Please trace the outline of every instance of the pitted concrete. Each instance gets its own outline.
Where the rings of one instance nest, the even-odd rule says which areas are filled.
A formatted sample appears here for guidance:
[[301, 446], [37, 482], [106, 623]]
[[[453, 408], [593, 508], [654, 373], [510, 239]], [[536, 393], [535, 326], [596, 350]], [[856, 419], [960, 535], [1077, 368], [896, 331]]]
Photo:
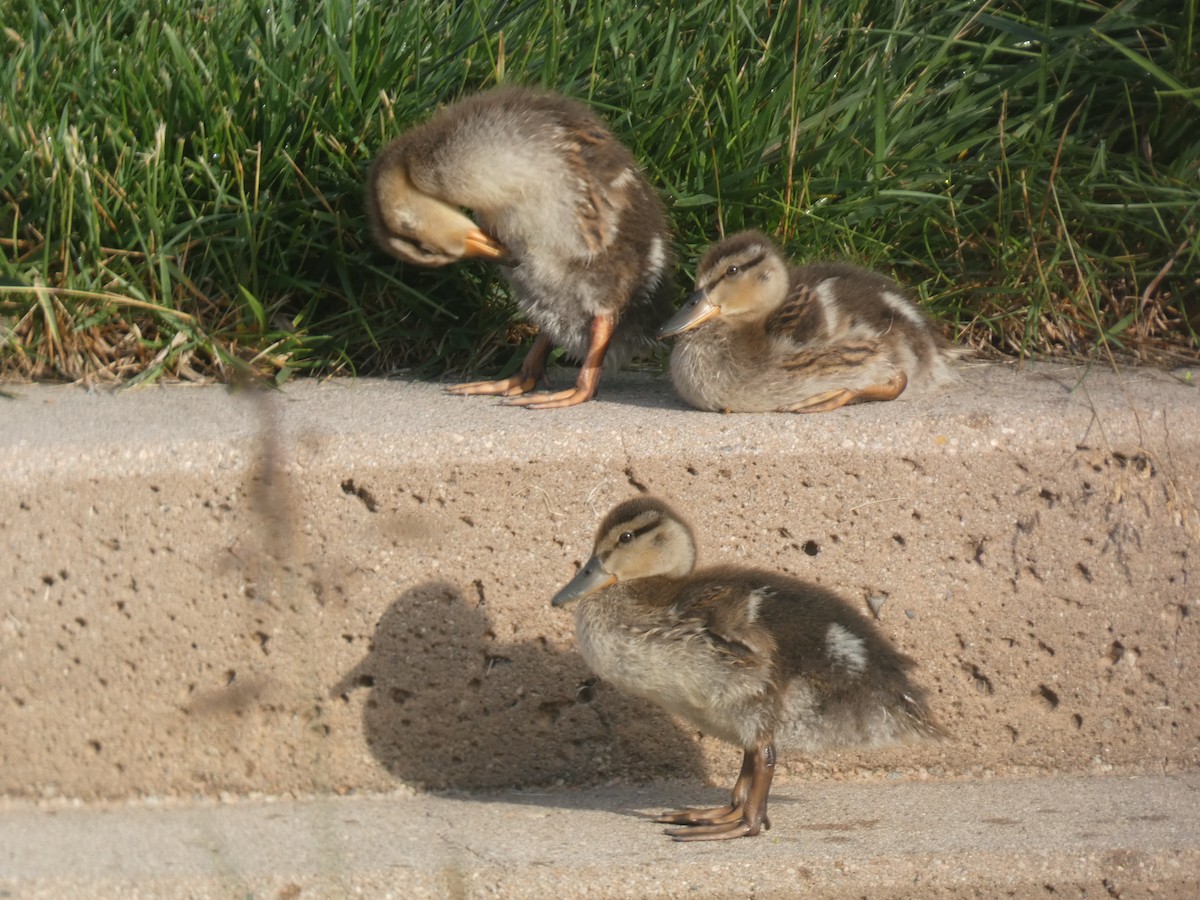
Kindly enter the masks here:
[[[1108, 783], [1131, 776], [1188, 777], [1200, 767], [1196, 546], [1200, 536], [1200, 394], [1182, 373], [1087, 371], [1072, 366], [965, 366], [963, 383], [938, 394], [810, 416], [704, 414], [681, 407], [664, 379], [630, 374], [606, 378], [598, 402], [542, 413], [443, 394], [437, 385], [376, 380], [301, 382], [272, 393], [232, 393], [222, 387], [156, 387], [114, 393], [59, 386], [8, 385], [0, 406], [0, 792], [19, 804], [263, 796], [280, 797], [448, 788], [464, 790], [675, 779], [728, 786], [739, 754], [594, 681], [573, 649], [571, 617], [549, 609], [549, 598], [588, 554], [595, 524], [613, 503], [646, 489], [665, 496], [694, 522], [702, 561], [768, 565], [828, 585], [877, 614], [879, 627], [911, 657], [952, 740], [939, 745], [783, 760], [781, 782], [838, 790], [846, 778], [863, 787], [920, 778], [958, 790], [1003, 777]], [[782, 820], [763, 845], [788, 834]]]

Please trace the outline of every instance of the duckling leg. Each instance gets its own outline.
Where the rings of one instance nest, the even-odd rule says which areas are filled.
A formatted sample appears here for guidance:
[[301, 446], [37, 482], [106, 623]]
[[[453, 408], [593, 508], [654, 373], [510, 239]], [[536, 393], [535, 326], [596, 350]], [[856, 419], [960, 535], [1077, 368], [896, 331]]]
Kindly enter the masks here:
[[448, 393], [464, 396], [471, 395], [497, 395], [509, 397], [519, 395], [533, 390], [545, 374], [545, 365], [552, 347], [550, 338], [540, 333], [526, 356], [518, 373], [506, 379], [457, 384], [445, 388]]
[[735, 820], [740, 817], [740, 811], [748, 799], [754, 768], [755, 751], [745, 750], [740, 772], [732, 791], [731, 802], [723, 806], [706, 809], [683, 809], [665, 813], [653, 819], [656, 823], [687, 825], [714, 824]]
[[505, 401], [505, 405], [522, 406], [529, 409], [550, 409], [574, 406], [591, 399], [595, 394], [599, 383], [602, 364], [613, 335], [615, 320], [611, 315], [598, 315], [592, 318], [589, 330], [589, 345], [574, 388], [563, 391], [531, 394], [511, 397]]
[[901, 394], [907, 385], [907, 377], [903, 372], [899, 372], [883, 384], [869, 386], [859, 390], [839, 389], [829, 391], [807, 398], [799, 403], [781, 408], [780, 412], [795, 412], [810, 413], [830, 411], [851, 403], [870, 401], [884, 401], [893, 400]]
[[742, 768], [734, 788], [730, 806], [706, 810], [681, 810], [658, 817], [655, 821], [685, 826], [665, 831], [668, 835], [679, 841], [717, 840], [756, 835], [762, 830], [769, 830], [770, 824], [767, 814], [767, 800], [774, 773], [775, 753], [773, 745], [745, 751]]

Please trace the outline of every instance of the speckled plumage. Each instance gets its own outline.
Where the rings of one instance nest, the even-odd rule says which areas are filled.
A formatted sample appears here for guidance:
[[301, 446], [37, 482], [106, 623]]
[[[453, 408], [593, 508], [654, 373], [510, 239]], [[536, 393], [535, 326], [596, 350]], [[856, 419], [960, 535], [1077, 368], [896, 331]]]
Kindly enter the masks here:
[[[518, 394], [532, 389], [551, 347], [558, 346], [579, 362], [597, 364], [595, 321], [602, 316], [612, 331], [610, 344], [605, 333], [598, 356], [617, 364], [655, 345], [654, 329], [670, 311], [671, 263], [669, 235], [661, 203], [630, 153], [593, 112], [581, 104], [554, 94], [521, 87], [504, 87], [471, 96], [441, 110], [388, 145], [374, 162], [366, 191], [373, 229], [379, 244], [399, 256], [425, 264], [439, 264], [457, 257], [411, 250], [411, 243], [440, 242], [426, 233], [447, 208], [470, 208], [485, 233], [503, 245], [511, 266], [505, 270], [521, 312], [541, 330], [542, 341], [534, 348]], [[509, 393], [498, 389], [464, 393]], [[450, 229], [469, 227], [459, 219]], [[429, 216], [418, 215], [421, 207], [432, 210]]]
[[870, 747], [942, 733], [927, 710], [922, 692], [908, 678], [912, 662], [894, 649], [866, 618], [829, 590], [775, 572], [726, 566], [695, 570], [695, 545], [689, 528], [663, 501], [642, 497], [614, 507], [598, 529], [593, 555], [570, 584], [555, 597], [555, 606], [577, 601], [576, 632], [580, 652], [595, 673], [624, 692], [649, 700], [710, 734], [745, 750], [743, 773], [728, 809], [674, 812], [660, 820], [685, 826], [670, 833], [681, 840], [752, 835], [766, 823], [766, 800], [775, 746], [813, 752], [840, 746]]
[[957, 355], [895, 282], [880, 274], [842, 263], [818, 263], [799, 267], [789, 265], [773, 242], [756, 231], [735, 234], [710, 248], [699, 262], [695, 292], [678, 314], [660, 329], [661, 336], [678, 335], [671, 359], [671, 379], [680, 398], [698, 409], [746, 412], [789, 411], [823, 411], [861, 400], [892, 399], [906, 389], [918, 391], [953, 380], [954, 374], [947, 362]]

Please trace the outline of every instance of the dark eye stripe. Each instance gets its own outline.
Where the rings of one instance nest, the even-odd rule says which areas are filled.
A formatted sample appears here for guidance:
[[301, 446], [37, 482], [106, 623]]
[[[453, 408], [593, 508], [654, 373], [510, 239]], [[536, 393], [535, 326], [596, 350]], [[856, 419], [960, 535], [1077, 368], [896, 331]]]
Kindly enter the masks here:
[[724, 271], [707, 287], [714, 287], [730, 275], [729, 269], [737, 269], [739, 273], [743, 273], [753, 268], [762, 263], [766, 256], [765, 252], [756, 256], [744, 263], [735, 263], [727, 264]]
[[[623, 544], [631, 541], [657, 528], [662, 522], [658, 520], [655, 520], [637, 529], [632, 530], [624, 529], [618, 536], [618, 542]], [[623, 540], [627, 534], [630, 536], [630, 541]]]
[[634, 537], [638, 537], [658, 527], [661, 523], [659, 521], [655, 521], [633, 531]]

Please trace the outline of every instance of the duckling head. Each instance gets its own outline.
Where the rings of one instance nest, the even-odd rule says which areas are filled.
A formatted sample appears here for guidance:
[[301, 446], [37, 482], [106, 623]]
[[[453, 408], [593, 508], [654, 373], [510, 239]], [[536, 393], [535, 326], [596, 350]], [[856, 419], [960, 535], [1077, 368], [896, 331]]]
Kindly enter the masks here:
[[691, 528], [666, 504], [655, 498], [641, 497], [619, 504], [608, 514], [597, 531], [593, 554], [570, 582], [555, 595], [551, 605], [558, 607], [615, 584], [656, 576], [682, 578], [695, 568], [696, 550]]
[[676, 313], [658, 329], [657, 338], [662, 339], [687, 332], [716, 317], [722, 316], [731, 320], [756, 318], [763, 319], [781, 305], [788, 295], [789, 277], [787, 262], [772, 242], [759, 232], [745, 231], [734, 235], [715, 245], [706, 252], [699, 264], [695, 290]]
[[382, 248], [396, 257], [419, 265], [431, 267], [443, 266], [467, 258], [482, 258], [500, 262], [508, 262], [508, 249], [479, 228], [477, 224], [456, 207], [422, 190], [413, 184], [403, 159], [384, 154], [372, 168], [367, 187], [368, 210], [375, 238]]

